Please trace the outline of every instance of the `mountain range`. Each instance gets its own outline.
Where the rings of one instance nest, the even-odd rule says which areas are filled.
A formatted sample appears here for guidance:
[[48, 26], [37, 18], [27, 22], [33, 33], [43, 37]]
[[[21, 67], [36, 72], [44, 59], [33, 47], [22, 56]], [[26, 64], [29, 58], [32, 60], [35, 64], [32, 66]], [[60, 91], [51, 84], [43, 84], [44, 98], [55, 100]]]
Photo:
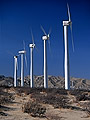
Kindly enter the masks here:
[[[70, 80], [70, 86], [73, 90], [74, 88], [77, 89], [89, 89], [90, 91], [90, 80], [86, 79], [80, 78], [71, 77]], [[48, 78], [48, 87], [51, 88], [64, 88], [64, 80], [65, 82], [64, 77], [58, 76], [53, 76], [49, 75]], [[5, 86], [12, 87], [13, 86], [13, 82], [15, 80], [11, 77], [5, 77], [4, 75], [0, 75], [0, 86]], [[43, 87], [43, 84], [44, 78], [41, 74], [41, 76], [38, 76], [34, 75], [34, 85], [36, 88]], [[24, 77], [24, 83], [25, 87], [29, 87], [30, 85], [30, 78], [31, 77], [28, 76]], [[20, 78], [18, 78], [18, 86], [20, 86], [20, 82], [21, 82]]]

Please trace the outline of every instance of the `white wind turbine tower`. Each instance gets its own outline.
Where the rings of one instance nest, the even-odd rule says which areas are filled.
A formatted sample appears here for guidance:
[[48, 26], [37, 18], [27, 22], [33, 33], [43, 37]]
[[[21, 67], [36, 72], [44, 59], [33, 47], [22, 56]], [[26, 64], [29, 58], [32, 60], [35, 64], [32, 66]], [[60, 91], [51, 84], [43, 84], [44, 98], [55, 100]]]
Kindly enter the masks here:
[[68, 11], [68, 15], [69, 19], [68, 21], [63, 21], [64, 31], [64, 36], [65, 50], [65, 89], [69, 90], [70, 88], [70, 76], [69, 63], [69, 54], [68, 41], [68, 26], [70, 25], [71, 32], [72, 42], [73, 52], [74, 50], [73, 38], [72, 33], [72, 24], [70, 16], [69, 5], [67, 4]]
[[[46, 42], [47, 40], [49, 40], [50, 34], [51, 31], [50, 30], [48, 36], [43, 28], [42, 25], [41, 28], [44, 33], [44, 36], [42, 38], [43, 41], [44, 41], [44, 88], [48, 88], [48, 76], [47, 76], [47, 45]], [[49, 41], [49, 45], [50, 45], [50, 41]], [[49, 47], [50, 47], [50, 46]]]
[[17, 56], [14, 56], [14, 87], [17, 87], [18, 84], [17, 79], [17, 73], [18, 67], [18, 63], [17, 59], [19, 55], [15, 55]]
[[33, 51], [35, 47], [33, 35], [31, 30], [32, 41], [32, 44], [29, 44], [30, 50], [30, 63], [31, 61], [30, 68], [30, 85], [32, 89], [34, 87], [33, 74]]
[[18, 83], [17, 80], [17, 76], [18, 64], [18, 60], [17, 60], [19, 55], [15, 55], [11, 52], [8, 51], [8, 53], [14, 57], [14, 87], [17, 87]]
[[25, 56], [25, 60], [26, 66], [27, 68], [27, 61], [26, 56], [25, 43], [23, 41], [24, 46], [24, 50], [18, 52], [21, 56], [21, 85], [23, 88], [24, 84], [24, 54]]

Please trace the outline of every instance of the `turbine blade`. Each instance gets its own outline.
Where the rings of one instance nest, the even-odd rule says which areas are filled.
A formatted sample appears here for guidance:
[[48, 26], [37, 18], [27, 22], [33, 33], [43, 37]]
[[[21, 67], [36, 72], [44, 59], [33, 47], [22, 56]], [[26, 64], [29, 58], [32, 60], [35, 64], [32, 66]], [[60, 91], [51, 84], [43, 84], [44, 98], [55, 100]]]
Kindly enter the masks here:
[[71, 21], [71, 19], [69, 7], [68, 3], [67, 3], [68, 15], [69, 21]]
[[44, 53], [43, 55], [44, 52], [44, 48], [43, 50], [44, 46], [43, 41], [42, 42], [42, 54], [43, 58], [42, 56], [41, 66], [42, 66], [41, 72], [44, 77]]
[[46, 36], [47, 36], [47, 35], [43, 27], [41, 25], [41, 29]]
[[21, 56], [19, 55], [21, 54], [17, 55], [17, 56]]
[[15, 55], [12, 53], [13, 52], [8, 51], [7, 52], [7, 53], [13, 56]]
[[51, 52], [52, 54], [51, 50], [51, 47], [50, 40], [48, 40], [49, 48], [50, 53], [52, 56]]
[[50, 27], [48, 35], [49, 34], [50, 35], [52, 30]]
[[[50, 39], [48, 38], [49, 50], [51, 55], [52, 55], [51, 52], [51, 46]], [[48, 37], [50, 37], [51, 31], [51, 27], [49, 30]]]
[[40, 51], [38, 49], [35, 45], [35, 49], [37, 50], [38, 53]]
[[23, 39], [23, 45], [25, 51], [25, 41]]
[[74, 51], [74, 43], [72, 30], [72, 22], [70, 25], [71, 33], [72, 45], [73, 53]]
[[31, 31], [32, 42], [34, 45], [34, 39], [32, 31], [32, 28]]
[[18, 58], [17, 60], [17, 71], [18, 69]]
[[26, 69], [27, 67], [27, 61], [26, 52], [25, 54], [25, 59]]

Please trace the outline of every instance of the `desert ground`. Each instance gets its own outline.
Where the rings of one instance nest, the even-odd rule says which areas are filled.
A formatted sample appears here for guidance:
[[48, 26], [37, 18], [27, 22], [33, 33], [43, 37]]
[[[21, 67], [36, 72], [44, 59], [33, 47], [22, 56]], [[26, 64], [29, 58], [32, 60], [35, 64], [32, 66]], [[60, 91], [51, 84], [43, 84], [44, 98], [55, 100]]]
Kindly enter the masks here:
[[30, 89], [32, 88], [28, 88], [22, 87], [24, 88], [17, 87], [19, 88], [9, 87], [0, 87], [0, 120], [90, 120], [90, 91], [88, 90], [72, 90], [68, 91], [63, 89], [59, 89], [51, 88], [46, 89], [40, 88], [36, 88]]

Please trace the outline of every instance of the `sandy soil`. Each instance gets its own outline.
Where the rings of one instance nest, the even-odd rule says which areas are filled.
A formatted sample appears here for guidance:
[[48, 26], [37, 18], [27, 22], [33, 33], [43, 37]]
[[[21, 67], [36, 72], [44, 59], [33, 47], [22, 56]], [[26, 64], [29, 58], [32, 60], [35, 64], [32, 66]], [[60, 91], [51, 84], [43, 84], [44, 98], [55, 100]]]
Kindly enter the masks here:
[[83, 111], [77, 110], [79, 111], [67, 109], [53, 109], [55, 108], [51, 105], [45, 104], [47, 110], [46, 113], [46, 117], [42, 118], [38, 118], [38, 117], [35, 118], [30, 116], [29, 114], [25, 113], [22, 112], [22, 104], [30, 99], [30, 95], [27, 95], [27, 97], [24, 93], [22, 96], [17, 96], [19, 95], [14, 94], [14, 91], [8, 91], [13, 93], [15, 98], [12, 103], [5, 105], [4, 112], [4, 114], [5, 112], [7, 116], [0, 116], [0, 120], [90, 120], [90, 117], [87, 117], [87, 114]]

